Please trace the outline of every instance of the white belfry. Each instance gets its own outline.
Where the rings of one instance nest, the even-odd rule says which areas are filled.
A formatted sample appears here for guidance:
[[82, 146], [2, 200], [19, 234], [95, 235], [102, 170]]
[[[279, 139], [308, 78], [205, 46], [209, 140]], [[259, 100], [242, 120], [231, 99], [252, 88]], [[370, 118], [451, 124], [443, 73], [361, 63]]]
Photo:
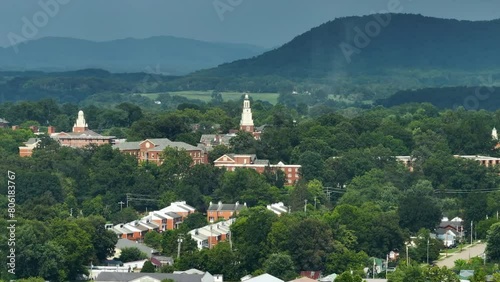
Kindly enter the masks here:
[[494, 127], [492, 131], [492, 139], [494, 140], [498, 140], [498, 136], [496, 128]]
[[249, 132], [253, 132], [254, 130], [254, 126], [251, 109], [250, 105], [250, 101], [248, 95], [249, 94], [245, 94], [245, 98], [244, 98], [242, 114], [240, 124], [240, 130]]
[[75, 124], [74, 123], [73, 132], [82, 132], [86, 130], [88, 130], [88, 125], [85, 120], [84, 115], [84, 113], [81, 109], [78, 113], [78, 117]]

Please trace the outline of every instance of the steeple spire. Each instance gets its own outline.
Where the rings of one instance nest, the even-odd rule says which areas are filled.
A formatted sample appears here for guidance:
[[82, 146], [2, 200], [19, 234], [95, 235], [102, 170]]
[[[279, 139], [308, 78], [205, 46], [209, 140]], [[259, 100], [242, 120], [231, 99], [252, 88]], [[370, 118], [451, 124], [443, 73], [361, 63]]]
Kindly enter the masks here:
[[84, 115], [84, 113], [81, 109], [78, 113], [78, 117], [75, 124], [74, 123], [73, 132], [83, 132], [87, 130], [88, 130], [88, 125], [85, 120]]
[[244, 98], [242, 114], [240, 124], [240, 130], [252, 133], [254, 132], [254, 126], [251, 109], [250, 104], [250, 102], [248, 94], [245, 94], [245, 98]]

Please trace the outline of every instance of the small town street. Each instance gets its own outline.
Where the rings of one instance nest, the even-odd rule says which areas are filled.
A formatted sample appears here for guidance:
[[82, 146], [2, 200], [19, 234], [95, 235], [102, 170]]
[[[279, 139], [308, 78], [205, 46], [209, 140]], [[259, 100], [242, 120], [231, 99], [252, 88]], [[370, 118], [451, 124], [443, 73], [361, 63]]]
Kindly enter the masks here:
[[448, 254], [448, 256], [436, 262], [436, 264], [440, 267], [446, 266], [447, 268], [451, 268], [454, 266], [454, 262], [457, 260], [462, 259], [467, 260], [470, 258], [480, 256], [484, 253], [486, 245], [485, 243], [479, 243], [477, 244], [476, 244], [471, 247], [467, 247], [462, 250], [462, 252], [459, 252]]

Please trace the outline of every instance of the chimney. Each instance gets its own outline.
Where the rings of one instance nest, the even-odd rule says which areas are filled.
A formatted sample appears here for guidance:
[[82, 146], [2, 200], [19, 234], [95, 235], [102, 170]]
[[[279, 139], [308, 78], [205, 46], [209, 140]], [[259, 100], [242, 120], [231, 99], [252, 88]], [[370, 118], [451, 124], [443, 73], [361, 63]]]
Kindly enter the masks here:
[[38, 131], [38, 127], [33, 125], [34, 126], [30, 126], [29, 129], [34, 133], [38, 133], [39, 129]]
[[218, 203], [218, 208], [221, 208], [222, 207], [222, 203], [220, 200]]
[[55, 133], [55, 127], [53, 126], [48, 126], [47, 132], [49, 136], [50, 135], [54, 133]]

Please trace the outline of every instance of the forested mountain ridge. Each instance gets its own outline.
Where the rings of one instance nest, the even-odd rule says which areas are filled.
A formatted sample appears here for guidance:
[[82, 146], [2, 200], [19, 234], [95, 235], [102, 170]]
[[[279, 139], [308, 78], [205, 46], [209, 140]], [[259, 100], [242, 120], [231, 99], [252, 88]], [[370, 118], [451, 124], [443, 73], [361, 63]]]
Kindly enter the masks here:
[[247, 44], [215, 43], [170, 36], [159, 36], [143, 39], [134, 39], [130, 38], [103, 42], [97, 42], [79, 39], [56, 37], [48, 37], [19, 44], [14, 47], [0, 48], [0, 70], [30, 70], [63, 71], [91, 68], [100, 68], [115, 72], [128, 72], [155, 71], [159, 73], [180, 75], [204, 68], [214, 67], [219, 64], [257, 55], [263, 52], [263, 48]]
[[371, 85], [381, 83], [401, 89], [417, 87], [463, 85], [480, 71], [492, 71], [497, 69], [500, 58], [498, 51], [500, 45], [500, 37], [492, 36], [500, 31], [500, 20], [486, 21], [462, 21], [450, 19], [441, 19], [410, 14], [387, 14], [339, 18], [316, 27], [302, 34], [280, 47], [255, 57], [221, 65], [216, 68], [199, 71], [177, 81], [181, 86], [198, 81], [198, 87], [208, 87], [212, 89], [235, 88], [232, 80], [241, 79], [248, 82], [252, 81], [256, 84], [267, 81], [272, 77], [293, 83], [334, 84], [333, 89], [344, 83]]

